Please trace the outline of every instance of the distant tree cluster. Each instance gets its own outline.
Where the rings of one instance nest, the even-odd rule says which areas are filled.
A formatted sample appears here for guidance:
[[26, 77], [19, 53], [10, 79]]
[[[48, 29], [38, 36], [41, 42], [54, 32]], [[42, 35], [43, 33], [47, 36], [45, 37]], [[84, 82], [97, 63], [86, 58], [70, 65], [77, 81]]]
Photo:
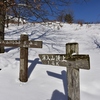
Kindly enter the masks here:
[[70, 24], [74, 22], [74, 14], [72, 10], [63, 10], [65, 11], [61, 11], [61, 13], [57, 16], [57, 20], [61, 22], [66, 22]]

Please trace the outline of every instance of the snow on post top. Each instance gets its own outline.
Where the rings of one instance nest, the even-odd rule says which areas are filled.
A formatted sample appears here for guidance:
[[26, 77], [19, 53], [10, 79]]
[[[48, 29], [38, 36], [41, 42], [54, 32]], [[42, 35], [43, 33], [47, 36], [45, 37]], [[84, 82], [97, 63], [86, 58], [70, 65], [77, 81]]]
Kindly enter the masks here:
[[75, 43], [76, 42], [75, 39], [72, 39], [68, 42], [71, 43]]
[[22, 32], [24, 33], [20, 33], [23, 35], [29, 35], [25, 32]]

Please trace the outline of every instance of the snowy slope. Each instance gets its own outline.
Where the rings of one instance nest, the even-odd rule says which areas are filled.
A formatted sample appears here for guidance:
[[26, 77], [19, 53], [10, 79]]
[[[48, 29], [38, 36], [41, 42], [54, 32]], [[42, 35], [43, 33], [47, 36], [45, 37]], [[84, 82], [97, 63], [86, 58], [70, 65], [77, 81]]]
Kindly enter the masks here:
[[20, 39], [20, 35], [24, 32], [25, 32], [29, 35], [29, 39], [32, 40], [42, 40], [43, 42], [43, 48], [29, 48], [29, 53], [28, 58], [29, 56], [28, 66], [28, 70], [29, 78], [27, 83], [22, 83], [18, 80], [19, 76], [19, 60], [20, 48], [6, 47], [5, 46], [5, 51], [7, 51], [3, 54], [0, 54], [0, 68], [3, 70], [0, 70], [0, 100], [67, 100], [67, 80], [66, 76], [67, 70], [65, 67], [45, 65], [41, 64], [38, 54], [48, 54], [46, 53], [55, 54], [65, 54], [65, 44], [69, 42], [74, 42], [74, 41], [79, 43], [79, 50], [80, 54], [89, 54], [90, 56], [90, 65], [91, 69], [89, 70], [80, 70], [80, 78], [81, 100], [100, 100], [100, 66], [100, 60], [99, 62], [100, 56], [100, 24], [84, 25], [81, 28], [80, 25], [74, 24], [71, 25], [63, 23], [60, 25], [64, 26], [62, 27], [58, 30], [58, 23], [56, 26], [53, 22], [53, 25], [45, 25], [45, 26], [38, 23], [34, 25], [29, 23], [27, 24], [18, 26], [11, 24], [9, 28], [5, 30], [5, 39], [8, 40], [15, 40]]

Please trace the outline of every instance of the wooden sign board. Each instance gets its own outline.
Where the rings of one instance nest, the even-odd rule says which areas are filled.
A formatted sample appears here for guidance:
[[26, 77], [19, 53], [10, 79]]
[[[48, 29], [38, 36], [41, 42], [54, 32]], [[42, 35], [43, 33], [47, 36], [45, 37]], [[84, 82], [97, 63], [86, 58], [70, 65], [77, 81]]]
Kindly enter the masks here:
[[7, 46], [14, 47], [20, 47], [20, 67], [19, 80], [22, 82], [27, 82], [28, 78], [28, 48], [42, 48], [42, 41], [38, 41], [28, 40], [28, 35], [21, 34], [23, 35], [20, 36], [20, 40], [1, 40], [0, 42], [0, 46], [5, 46], [9, 47]]
[[23, 41], [25, 42], [18, 40], [2, 40], [4, 41], [0, 41], [0, 45], [3, 46], [10, 46], [17, 47], [21, 47], [34, 48], [42, 48], [42, 41], [31, 41], [33, 40], [29, 41]]
[[[79, 69], [90, 69], [90, 62], [89, 55], [81, 55], [77, 52], [79, 52], [78, 47], [78, 43], [67, 43], [66, 46], [66, 54], [39, 54], [39, 56], [43, 64], [52, 65], [61, 66], [65, 66], [67, 69], [67, 78], [68, 94], [68, 99], [66, 100], [80, 100], [80, 86], [79, 81], [80, 83], [79, 76]], [[71, 55], [74, 53], [76, 53], [76, 55]]]
[[68, 55], [62, 54], [39, 54], [39, 56], [43, 64], [51, 65], [62, 66], [71, 67], [71, 66], [75, 68], [86, 69], [90, 69], [89, 62], [89, 55], [74, 55], [70, 57]]

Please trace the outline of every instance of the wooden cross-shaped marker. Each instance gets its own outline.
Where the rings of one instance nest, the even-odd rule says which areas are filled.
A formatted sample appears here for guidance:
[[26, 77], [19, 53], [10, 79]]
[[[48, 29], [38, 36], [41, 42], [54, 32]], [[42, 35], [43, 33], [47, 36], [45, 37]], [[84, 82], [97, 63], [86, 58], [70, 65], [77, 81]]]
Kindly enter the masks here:
[[22, 82], [27, 82], [28, 80], [28, 48], [42, 48], [42, 41], [34, 41], [30, 40], [32, 41], [28, 40], [28, 35], [21, 34], [23, 35], [20, 36], [20, 40], [6, 40], [0, 41], [0, 46], [5, 46], [9, 47], [7, 46], [14, 47], [20, 47], [20, 67], [19, 80]]
[[[68, 88], [68, 100], [80, 100], [80, 86], [79, 82], [80, 84], [79, 79], [79, 69], [90, 69], [90, 66], [89, 55], [79, 55], [78, 53], [79, 51], [78, 47], [78, 43], [69, 43], [67, 44], [66, 45], [66, 54], [39, 54], [39, 56], [43, 64], [52, 65], [60, 66], [64, 66], [67, 67], [67, 72]], [[73, 54], [74, 52], [75, 54], [75, 55]]]

